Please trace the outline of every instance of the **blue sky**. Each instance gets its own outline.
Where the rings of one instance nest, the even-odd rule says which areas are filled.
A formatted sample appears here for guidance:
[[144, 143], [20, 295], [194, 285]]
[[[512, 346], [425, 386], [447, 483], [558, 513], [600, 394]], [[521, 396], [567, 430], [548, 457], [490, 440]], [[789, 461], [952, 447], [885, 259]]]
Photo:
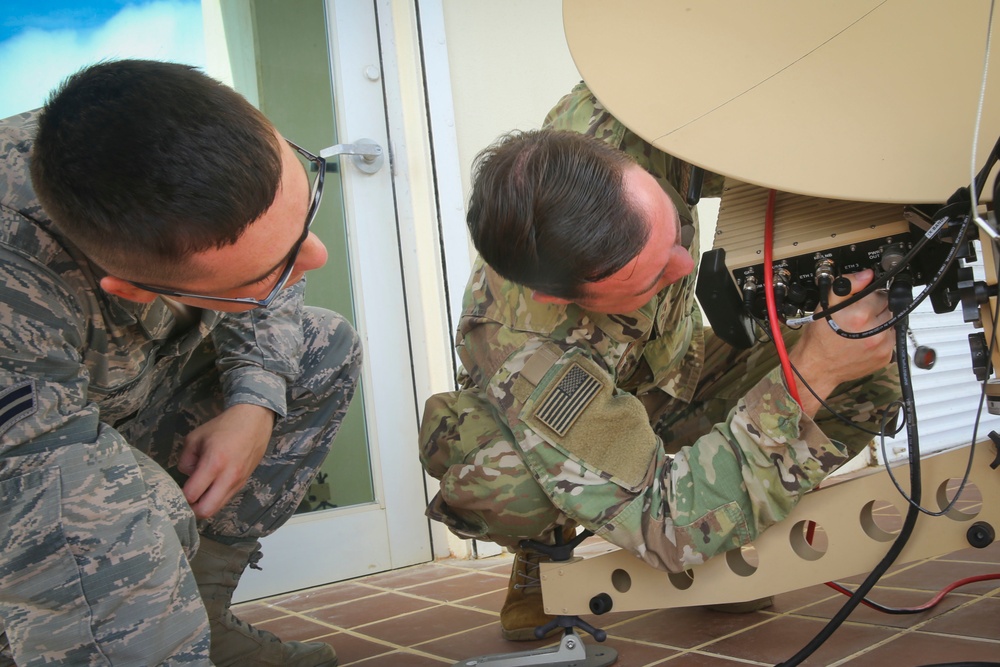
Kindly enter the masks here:
[[0, 118], [40, 106], [54, 87], [67, 76], [88, 64], [109, 58], [134, 57], [183, 62], [203, 67], [205, 56], [200, 0], [1, 0], [0, 5]]

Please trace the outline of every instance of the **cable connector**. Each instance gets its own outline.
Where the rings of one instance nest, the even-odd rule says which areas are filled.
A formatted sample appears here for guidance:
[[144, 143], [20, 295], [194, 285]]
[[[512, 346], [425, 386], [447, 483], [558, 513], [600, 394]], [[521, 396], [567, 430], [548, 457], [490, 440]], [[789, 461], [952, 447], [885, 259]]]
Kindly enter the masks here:
[[786, 298], [790, 287], [788, 287], [791, 275], [789, 271], [783, 267], [775, 267], [773, 273], [772, 286], [777, 312], [780, 318], [786, 314], [785, 305], [786, 307]]
[[814, 274], [817, 287], [819, 291], [819, 303], [825, 310], [829, 305], [829, 295], [834, 279], [834, 264], [832, 260], [828, 258], [822, 258], [817, 260]]
[[751, 275], [746, 277], [742, 286], [742, 298], [744, 307], [747, 312], [753, 312], [752, 310], [758, 290], [758, 286], [756, 278]]

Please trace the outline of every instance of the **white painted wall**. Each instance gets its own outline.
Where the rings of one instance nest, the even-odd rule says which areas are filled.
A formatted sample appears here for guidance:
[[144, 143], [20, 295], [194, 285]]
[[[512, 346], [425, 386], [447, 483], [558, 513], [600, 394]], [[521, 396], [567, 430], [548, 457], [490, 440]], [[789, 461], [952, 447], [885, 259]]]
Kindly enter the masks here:
[[[551, 107], [582, 78], [573, 61], [562, 29], [562, 0], [440, 0], [443, 8], [463, 197], [466, 202], [470, 186], [472, 164], [476, 154], [503, 133], [513, 129], [538, 129]], [[718, 208], [718, 199], [704, 200], [699, 207], [701, 222], [701, 248], [711, 248]]]
[[540, 127], [549, 109], [581, 79], [569, 53], [562, 25], [562, 0], [440, 0], [443, 7], [463, 188], [466, 194], [469, 190], [471, 164], [476, 154], [504, 132], [514, 129], [534, 129]]
[[[426, 77], [439, 179], [437, 184], [442, 217], [442, 238], [448, 270], [449, 300], [453, 325], [457, 321], [463, 289], [474, 253], [464, 228], [464, 208], [470, 188], [472, 165], [476, 154], [510, 129], [539, 129], [549, 109], [581, 79], [567, 48], [562, 25], [561, 0], [425, 0], [420, 7]], [[461, 558], [472, 555], [472, 542], [460, 540], [435, 523], [432, 527], [436, 556], [448, 551]], [[496, 553], [500, 550], [490, 543], [477, 543], [479, 556]], [[440, 169], [442, 160], [453, 160], [444, 172]], [[446, 173], [451, 182], [440, 180]]]

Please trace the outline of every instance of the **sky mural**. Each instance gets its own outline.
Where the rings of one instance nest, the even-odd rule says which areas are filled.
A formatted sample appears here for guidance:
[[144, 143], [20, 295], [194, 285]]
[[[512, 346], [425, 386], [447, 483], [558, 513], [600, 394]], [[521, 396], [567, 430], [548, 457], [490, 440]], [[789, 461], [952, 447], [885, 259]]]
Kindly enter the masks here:
[[41, 106], [50, 92], [67, 76], [87, 65], [101, 60], [119, 58], [145, 58], [186, 63], [202, 67], [205, 59], [201, 4], [199, 0], [31, 0], [4, 0], [0, 5], [0, 118]]

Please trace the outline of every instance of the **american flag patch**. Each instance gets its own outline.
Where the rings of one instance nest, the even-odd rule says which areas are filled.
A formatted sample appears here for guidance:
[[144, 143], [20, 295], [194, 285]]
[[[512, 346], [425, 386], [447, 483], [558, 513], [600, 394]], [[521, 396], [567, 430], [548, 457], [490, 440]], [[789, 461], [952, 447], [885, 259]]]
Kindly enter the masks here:
[[535, 411], [534, 416], [559, 435], [565, 435], [582, 412], [598, 393], [602, 385], [598, 379], [577, 363], [573, 363], [569, 369], [563, 376], [556, 387], [552, 389]]

